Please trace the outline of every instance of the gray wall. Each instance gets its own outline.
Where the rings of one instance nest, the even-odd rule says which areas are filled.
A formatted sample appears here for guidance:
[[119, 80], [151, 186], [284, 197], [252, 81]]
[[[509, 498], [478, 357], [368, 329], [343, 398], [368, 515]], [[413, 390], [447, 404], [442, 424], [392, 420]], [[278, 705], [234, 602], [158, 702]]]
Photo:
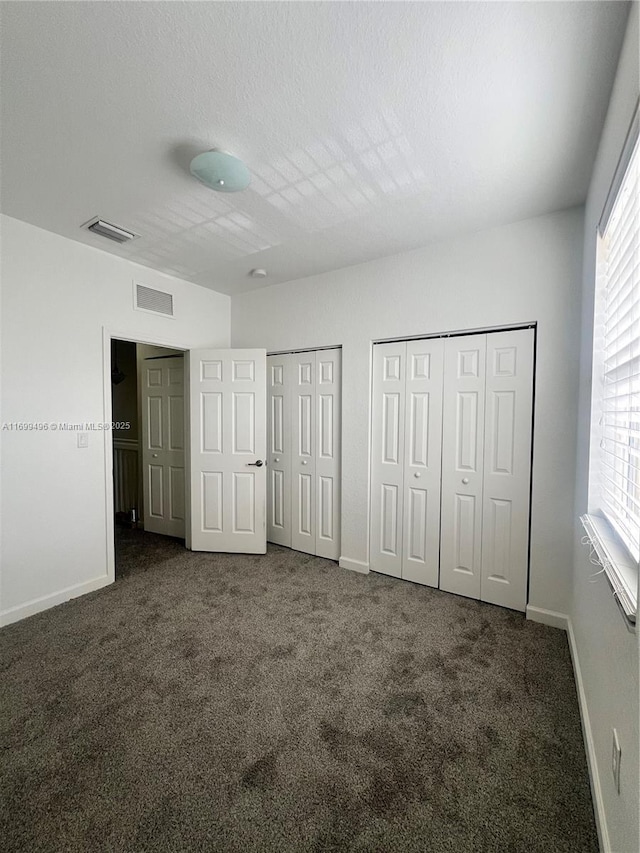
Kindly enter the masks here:
[[[640, 71], [639, 60], [638, 3], [635, 3], [630, 16], [626, 38], [590, 187], [585, 214], [581, 360], [577, 458], [574, 567], [572, 582], [571, 620], [575, 638], [579, 674], [587, 705], [594, 760], [593, 766], [594, 791], [604, 818], [603, 835], [610, 840], [610, 849], [616, 853], [631, 853], [640, 850], [639, 803], [640, 799], [639, 782], [640, 746], [639, 737], [639, 667], [638, 637], [627, 632], [605, 577], [591, 578], [596, 570], [588, 559], [588, 550], [579, 542], [584, 532], [577, 522], [579, 515], [587, 512], [590, 433], [590, 406], [592, 363], [596, 230], [638, 96]], [[621, 764], [621, 790], [619, 795], [615, 792], [611, 771], [612, 727], [617, 727], [623, 752]]]

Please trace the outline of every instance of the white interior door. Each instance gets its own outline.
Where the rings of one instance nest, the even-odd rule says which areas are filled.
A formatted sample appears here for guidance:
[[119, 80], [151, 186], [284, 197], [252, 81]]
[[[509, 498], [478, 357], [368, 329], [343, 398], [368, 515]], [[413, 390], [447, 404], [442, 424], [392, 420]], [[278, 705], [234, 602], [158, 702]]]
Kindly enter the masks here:
[[482, 520], [486, 335], [470, 335], [445, 339], [443, 415], [440, 586], [444, 590], [479, 599], [481, 586]]
[[189, 352], [190, 476], [191, 528], [190, 546], [193, 550], [250, 553], [266, 553], [266, 351], [261, 349], [206, 349]]
[[142, 454], [144, 517], [144, 527], [146, 531], [178, 537], [185, 537], [185, 452], [184, 357], [146, 359], [142, 371], [141, 408], [142, 422]]
[[267, 540], [291, 548], [291, 515], [292, 511], [291, 488], [291, 460], [292, 422], [291, 413], [293, 363], [291, 354], [267, 356], [268, 410], [268, 467], [267, 471], [268, 485], [268, 509]]
[[442, 412], [444, 339], [427, 339], [406, 342], [405, 419], [403, 517], [402, 579], [437, 587], [439, 579], [441, 471]]
[[268, 540], [298, 550], [336, 560], [340, 555], [341, 425], [341, 349], [324, 350], [268, 356], [268, 445], [269, 449]]
[[532, 329], [487, 334], [486, 388], [481, 595], [482, 600], [522, 611], [526, 609], [527, 591], [532, 411], [533, 389], [533, 356], [534, 334]]
[[341, 349], [320, 350], [315, 353], [316, 397], [316, 431], [315, 473], [316, 505], [316, 555], [336, 560], [340, 557], [341, 443]]
[[401, 342], [374, 346], [373, 351], [372, 463], [371, 476], [371, 513], [370, 566], [372, 570], [396, 577], [402, 577], [404, 463], [405, 459], [405, 379], [407, 342]]
[[291, 548], [311, 554], [316, 554], [316, 491], [315, 486], [316, 440], [316, 352], [292, 353], [293, 374], [292, 379], [293, 426], [292, 465], [292, 500], [293, 512], [291, 538]]

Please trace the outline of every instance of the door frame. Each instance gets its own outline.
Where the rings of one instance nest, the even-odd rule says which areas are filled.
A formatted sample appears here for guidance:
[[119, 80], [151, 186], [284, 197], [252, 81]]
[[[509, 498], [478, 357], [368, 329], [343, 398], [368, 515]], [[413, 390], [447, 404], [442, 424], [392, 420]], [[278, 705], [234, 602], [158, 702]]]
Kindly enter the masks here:
[[526, 606], [528, 606], [530, 585], [531, 539], [532, 521], [536, 407], [537, 361], [538, 351], [538, 320], [469, 329], [458, 329], [446, 332], [434, 332], [372, 339], [370, 343], [369, 360], [369, 420], [368, 429], [369, 437], [367, 523], [367, 561], [368, 571], [376, 571], [371, 569], [371, 546], [372, 495], [373, 435], [372, 427], [374, 398], [373, 389], [374, 378], [373, 355], [375, 345], [439, 338], [446, 338], [514, 331], [525, 329], [533, 329], [532, 414], [531, 427], [528, 530], [527, 551]]
[[[157, 336], [148, 337], [132, 331], [102, 325], [103, 374], [103, 422], [111, 424], [113, 420], [112, 412], [111, 353], [111, 341], [115, 340], [174, 349], [185, 353], [189, 352], [189, 347]], [[113, 583], [115, 579], [115, 526], [113, 508], [114, 504], [113, 483], [113, 443], [111, 430], [103, 430], [105, 487], [104, 500], [106, 567], [107, 583]], [[190, 504], [185, 500], [185, 531], [190, 530]], [[185, 445], [185, 461], [188, 449]]]

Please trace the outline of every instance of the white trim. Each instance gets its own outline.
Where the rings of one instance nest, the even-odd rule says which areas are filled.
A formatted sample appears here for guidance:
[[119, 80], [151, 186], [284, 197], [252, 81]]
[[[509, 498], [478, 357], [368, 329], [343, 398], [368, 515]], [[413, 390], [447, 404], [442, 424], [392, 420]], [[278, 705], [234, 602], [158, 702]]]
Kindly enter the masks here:
[[369, 564], [364, 562], [343, 557], [339, 558], [338, 565], [342, 568], [364, 574], [368, 574], [370, 570], [369, 568]]
[[63, 603], [71, 599], [76, 598], [104, 587], [112, 583], [108, 576], [102, 576], [92, 580], [81, 583], [51, 594], [34, 599], [28, 602], [9, 609], [0, 614], [0, 626], [5, 626]]
[[636, 102], [631, 120], [625, 138], [619, 158], [617, 162], [609, 189], [597, 227], [600, 234], [604, 234], [610, 219], [620, 189], [623, 182], [637, 142], [640, 135], [640, 96]]
[[556, 628], [567, 630], [570, 621], [568, 615], [558, 612], [544, 609], [529, 605], [526, 606], [526, 619]]
[[568, 619], [567, 633], [576, 686], [582, 726], [583, 737], [589, 773], [596, 825], [601, 853], [613, 853], [610, 842], [602, 793], [597, 765], [596, 755], [586, 697], [578, 655], [576, 640], [571, 620]]
[[627, 628], [632, 633], [636, 631], [638, 565], [630, 556], [619, 535], [614, 521], [607, 518], [593, 515], [581, 515], [580, 520], [585, 530], [587, 542], [583, 539], [583, 544], [589, 544], [592, 550], [592, 555], [603, 568], [611, 587]]

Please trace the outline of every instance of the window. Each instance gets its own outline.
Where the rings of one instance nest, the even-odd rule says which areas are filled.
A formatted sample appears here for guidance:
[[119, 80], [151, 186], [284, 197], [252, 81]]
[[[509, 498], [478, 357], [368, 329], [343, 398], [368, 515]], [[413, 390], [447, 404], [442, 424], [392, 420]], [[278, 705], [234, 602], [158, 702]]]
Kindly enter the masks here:
[[638, 244], [640, 235], [639, 182], [640, 149], [637, 145], [619, 192], [600, 246], [603, 258], [603, 286], [604, 315], [602, 377], [603, 383], [601, 428], [600, 483], [602, 510], [636, 561], [640, 560], [640, 274]]
[[610, 195], [609, 205], [600, 228], [598, 247], [594, 338], [593, 409], [594, 437], [590, 473], [590, 515], [585, 526], [625, 614], [634, 622], [637, 608], [637, 581], [640, 552], [640, 147], [636, 137], [634, 148]]

